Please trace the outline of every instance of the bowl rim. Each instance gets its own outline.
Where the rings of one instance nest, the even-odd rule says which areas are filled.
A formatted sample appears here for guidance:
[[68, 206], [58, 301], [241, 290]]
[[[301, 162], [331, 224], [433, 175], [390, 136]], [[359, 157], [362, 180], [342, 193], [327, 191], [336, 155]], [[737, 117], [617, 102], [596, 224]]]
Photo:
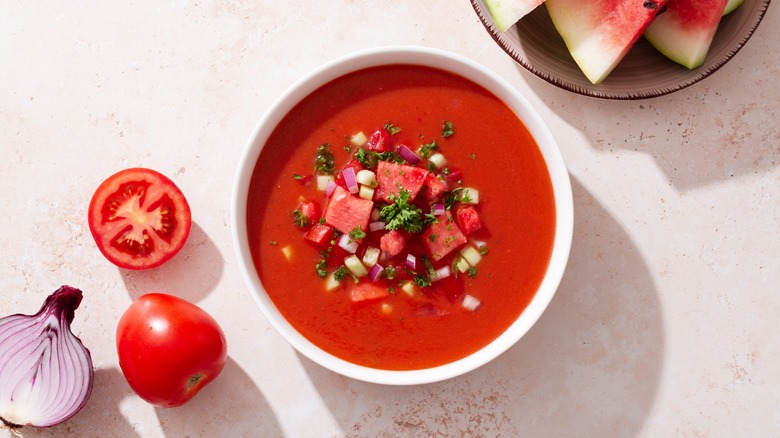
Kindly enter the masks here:
[[[438, 49], [416, 46], [385, 46], [354, 52], [331, 61], [313, 70], [294, 83], [275, 100], [260, 119], [244, 147], [238, 166], [233, 187], [231, 202], [232, 237], [239, 268], [254, 300], [270, 324], [296, 350], [312, 361], [336, 373], [365, 382], [392, 385], [411, 385], [437, 382], [467, 373], [491, 361], [515, 344], [537, 321], [552, 299], [560, 283], [568, 260], [573, 234], [573, 203], [570, 179], [561, 153], [549, 129], [541, 117], [522, 94], [505, 80], [485, 67], [461, 55]], [[246, 204], [250, 182], [257, 161], [267, 139], [283, 117], [300, 100], [329, 81], [353, 71], [369, 67], [394, 64], [423, 65], [449, 71], [477, 83], [494, 94], [507, 104], [525, 124], [538, 144], [548, 169], [554, 190], [556, 213], [555, 239], [548, 269], [536, 294], [519, 318], [502, 334], [486, 346], [471, 355], [453, 362], [432, 368], [399, 371], [371, 368], [355, 364], [336, 357], [318, 347], [305, 338], [286, 321], [265, 292], [255, 268], [247, 239]]]
[[491, 17], [484, 0], [469, 0], [478, 18], [486, 31], [504, 52], [516, 62], [534, 75], [555, 86], [580, 95], [607, 100], [639, 100], [660, 97], [685, 89], [701, 81], [710, 76], [730, 61], [747, 43], [763, 20], [771, 0], [755, 0], [760, 2], [755, 20], [746, 33], [725, 55], [718, 58], [709, 63], [692, 70], [692, 76], [683, 82], [679, 82], [671, 86], [640, 92], [625, 92], [607, 91], [600, 89], [598, 85], [583, 85], [572, 83], [540, 70], [532, 65], [505, 39]]

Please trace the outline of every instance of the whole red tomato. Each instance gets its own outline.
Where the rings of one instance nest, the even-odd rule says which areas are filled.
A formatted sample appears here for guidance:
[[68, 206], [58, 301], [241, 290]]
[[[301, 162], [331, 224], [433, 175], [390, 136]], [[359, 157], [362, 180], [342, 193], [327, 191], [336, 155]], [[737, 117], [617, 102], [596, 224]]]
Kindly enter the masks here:
[[151, 404], [163, 407], [178, 407], [190, 400], [198, 391], [217, 377], [225, 365], [227, 354], [226, 338], [218, 323], [207, 313], [197, 306], [183, 299], [165, 294], [153, 293], [142, 296], [133, 302], [119, 320], [116, 336], [119, 363], [124, 375], [132, 389], [142, 398]]

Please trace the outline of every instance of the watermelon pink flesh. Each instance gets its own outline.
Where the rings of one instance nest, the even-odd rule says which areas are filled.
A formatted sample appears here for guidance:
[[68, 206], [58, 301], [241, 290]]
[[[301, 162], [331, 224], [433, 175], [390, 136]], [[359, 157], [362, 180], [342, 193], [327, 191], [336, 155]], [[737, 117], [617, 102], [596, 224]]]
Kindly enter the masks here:
[[365, 232], [368, 228], [368, 224], [373, 206], [373, 201], [357, 197], [352, 195], [344, 188], [337, 186], [332, 195], [326, 208], [324, 217], [326, 224], [344, 233], [348, 233], [358, 227]]
[[398, 196], [400, 190], [405, 190], [410, 192], [410, 202], [415, 198], [423, 186], [429, 173], [424, 169], [415, 166], [403, 165], [385, 161], [379, 161], [376, 173], [376, 177], [378, 184], [374, 194], [374, 199], [392, 202], [391, 196]]
[[485, 2], [497, 26], [501, 32], [504, 32], [539, 5], [545, 0], [486, 0]]
[[659, 15], [652, 25], [645, 32], [644, 36], [655, 47], [670, 59], [691, 69], [702, 65], [705, 59], [711, 43], [727, 4], [729, 0], [668, 0], [667, 9], [664, 13]]
[[420, 236], [420, 240], [424, 245], [428, 253], [433, 261], [438, 261], [454, 250], [466, 243], [467, 239], [456, 223], [448, 211], [445, 216], [439, 218], [439, 221], [433, 224], [423, 231]]
[[554, 25], [564, 40], [572, 56], [582, 71], [592, 83], [597, 84], [603, 81], [622, 59], [664, 6], [667, 0], [546, 0], [546, 5]]

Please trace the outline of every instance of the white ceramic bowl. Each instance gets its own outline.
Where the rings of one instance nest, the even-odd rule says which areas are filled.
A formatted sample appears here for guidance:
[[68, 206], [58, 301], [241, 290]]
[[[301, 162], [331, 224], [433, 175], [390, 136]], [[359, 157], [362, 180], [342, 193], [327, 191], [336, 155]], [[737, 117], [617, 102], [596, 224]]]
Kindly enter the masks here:
[[[261, 119], [244, 150], [238, 169], [233, 192], [232, 205], [233, 238], [241, 271], [255, 301], [271, 325], [299, 352], [313, 361], [339, 374], [368, 382], [396, 385], [420, 384], [444, 380], [466, 373], [492, 360], [516, 343], [534, 324], [544, 311], [557, 289], [566, 265], [572, 240], [573, 218], [571, 186], [565, 165], [556, 143], [545, 123], [524, 97], [507, 82], [481, 65], [461, 56], [435, 49], [416, 47], [387, 47], [358, 52], [328, 63], [312, 72], [294, 84], [276, 100]], [[325, 83], [356, 70], [388, 64], [410, 64], [434, 67], [457, 74], [481, 85], [505, 102], [525, 124], [535, 139], [547, 164], [554, 191], [557, 220], [554, 246], [548, 270], [533, 300], [520, 316], [502, 335], [480, 350], [460, 360], [433, 368], [405, 371], [393, 371], [370, 368], [347, 362], [324, 351], [305, 338], [282, 316], [266, 293], [254, 266], [247, 238], [246, 208], [250, 182], [255, 165], [269, 136], [280, 121], [298, 102]]]

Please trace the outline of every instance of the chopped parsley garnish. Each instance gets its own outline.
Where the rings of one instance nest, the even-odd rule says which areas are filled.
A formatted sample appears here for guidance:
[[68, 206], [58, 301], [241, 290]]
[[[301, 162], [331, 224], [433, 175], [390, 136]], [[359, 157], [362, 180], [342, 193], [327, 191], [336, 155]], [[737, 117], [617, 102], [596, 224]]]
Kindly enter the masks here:
[[269, 243], [273, 246], [275, 246], [279, 243], [275, 240], [273, 240]]
[[387, 266], [382, 272], [382, 276], [383, 276], [389, 280], [393, 280], [397, 275], [398, 273], [396, 268], [392, 266]]
[[296, 173], [293, 173], [292, 178], [296, 180], [301, 180], [305, 177]]
[[488, 249], [486, 245], [481, 245], [483, 246], [479, 246], [478, 248], [480, 255], [487, 255], [488, 253]]
[[315, 266], [315, 267], [317, 274], [320, 278], [326, 278], [328, 274], [327, 267], [327, 263], [325, 259], [323, 257]]
[[472, 153], [469, 154], [469, 158], [472, 160], [475, 160], [476, 158], [476, 154], [472, 152]]
[[435, 234], [430, 234], [429, 238], [431, 242], [435, 242], [437, 237], [437, 235]]
[[415, 205], [410, 203], [410, 192], [406, 190], [400, 190], [398, 197], [391, 194], [389, 199], [393, 202], [385, 206], [380, 210], [380, 217], [385, 223], [385, 229], [390, 230], [403, 229], [413, 234], [421, 232], [424, 226], [422, 218], [422, 212], [420, 208]]
[[458, 187], [450, 191], [445, 193], [444, 198], [444, 202], [445, 208], [449, 210], [455, 203], [461, 200], [461, 193], [464, 189], [462, 187]]
[[292, 211], [293, 217], [293, 223], [297, 226], [301, 228], [302, 228], [306, 227], [309, 223], [309, 219], [303, 214], [301, 210], [296, 210]]
[[418, 287], [422, 288], [431, 286], [432, 284], [430, 277], [422, 275], [423, 274], [419, 274], [414, 277], [414, 281], [417, 285]]
[[470, 195], [469, 191], [464, 191], [463, 195], [461, 196], [460, 200], [465, 203], [471, 203], [472, 199]]
[[477, 268], [475, 267], [470, 267], [467, 272], [468, 272], [469, 277], [473, 278], [476, 276], [477, 272]]
[[358, 226], [357, 225], [354, 229], [349, 232], [350, 242], [353, 242], [363, 238], [366, 237], [366, 233]]
[[404, 159], [394, 151], [383, 152], [369, 151], [360, 147], [352, 157], [355, 159], [367, 168], [371, 168], [375, 167], [378, 161], [390, 161], [398, 164], [405, 163]]
[[318, 222], [319, 222], [320, 225], [325, 225], [326, 223], [326, 221], [324, 217], [323, 217], [321, 218], [320, 218]]
[[342, 281], [348, 274], [348, 272], [345, 266], [341, 266], [335, 270], [333, 274], [333, 278], [337, 281]]
[[442, 136], [446, 138], [454, 134], [453, 126], [451, 122], [449, 121], [445, 121], [443, 122], [442, 131]]
[[385, 128], [388, 132], [390, 135], [394, 135], [402, 130], [401, 129], [401, 128], [391, 124], [392, 123], [387, 123], [385, 126]]
[[344, 148], [345, 152], [347, 153], [351, 152], [352, 146], [353, 145], [345, 145]]
[[430, 158], [432, 154], [432, 152], [435, 152], [439, 150], [439, 148], [435, 140], [433, 142], [428, 144], [424, 144], [419, 148], [418, 152], [420, 156], [426, 159]]
[[323, 143], [316, 149], [315, 162], [314, 167], [315, 171], [323, 175], [333, 175], [335, 172], [334, 156], [330, 149], [330, 143]]
[[439, 223], [439, 221], [438, 217], [431, 212], [424, 215], [424, 226], [428, 226], [434, 224]]

